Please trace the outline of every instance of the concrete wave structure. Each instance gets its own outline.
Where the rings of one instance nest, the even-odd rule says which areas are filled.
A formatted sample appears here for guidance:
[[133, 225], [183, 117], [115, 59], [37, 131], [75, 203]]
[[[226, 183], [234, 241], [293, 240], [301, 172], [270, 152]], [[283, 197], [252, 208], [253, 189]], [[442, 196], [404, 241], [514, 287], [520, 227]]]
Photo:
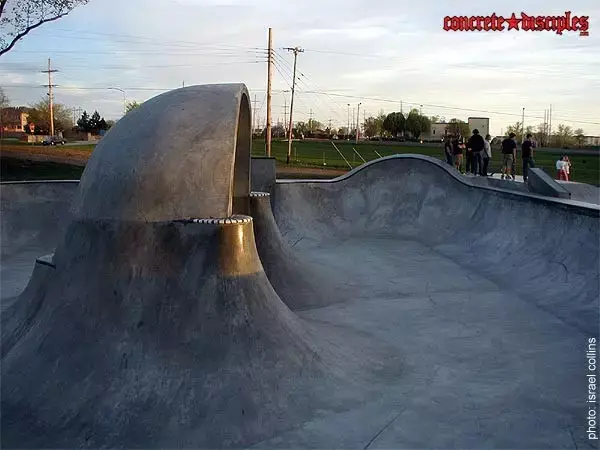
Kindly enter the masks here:
[[598, 330], [600, 206], [476, 184], [433, 158], [411, 155], [378, 159], [332, 181], [277, 180], [270, 193], [250, 192], [250, 111], [247, 91], [242, 84], [186, 87], [158, 96], [118, 123], [100, 143], [80, 183], [25, 183], [2, 186], [2, 278], [11, 288], [2, 294], [2, 446], [25, 448], [307, 448], [583, 448], [587, 442], [581, 393], [587, 340]]

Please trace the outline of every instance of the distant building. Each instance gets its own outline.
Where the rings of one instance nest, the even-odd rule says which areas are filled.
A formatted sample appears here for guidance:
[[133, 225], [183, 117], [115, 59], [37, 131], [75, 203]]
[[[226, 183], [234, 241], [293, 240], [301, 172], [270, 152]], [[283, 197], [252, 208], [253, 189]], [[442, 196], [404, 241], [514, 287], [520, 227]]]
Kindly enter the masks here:
[[2, 130], [9, 132], [25, 132], [25, 127], [28, 123], [28, 116], [29, 116], [27, 108], [23, 107], [9, 107], [1, 109], [1, 116]]
[[446, 129], [449, 123], [443, 122], [438, 123], [432, 123], [429, 133], [425, 133], [420, 136], [423, 141], [432, 141], [441, 142], [446, 134]]
[[490, 134], [489, 118], [477, 117], [468, 117], [468, 123], [471, 134], [474, 129], [477, 129], [479, 132], [479, 134], [485, 137], [488, 134]]
[[584, 136], [582, 141], [582, 145], [585, 146], [600, 146], [600, 136]]

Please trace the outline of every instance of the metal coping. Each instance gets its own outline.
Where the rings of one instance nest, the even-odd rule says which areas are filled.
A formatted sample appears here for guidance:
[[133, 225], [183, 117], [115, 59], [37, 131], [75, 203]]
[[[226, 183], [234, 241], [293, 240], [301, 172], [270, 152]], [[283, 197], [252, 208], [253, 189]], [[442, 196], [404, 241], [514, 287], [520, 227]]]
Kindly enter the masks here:
[[266, 192], [251, 192], [249, 195], [250, 198], [267, 197], [271, 196], [270, 195], [270, 193]]
[[230, 224], [238, 224], [249, 223], [253, 221], [252, 217], [243, 215], [236, 215], [226, 218], [194, 218], [179, 220], [174, 221], [177, 222], [190, 223], [207, 224], [215, 225]]

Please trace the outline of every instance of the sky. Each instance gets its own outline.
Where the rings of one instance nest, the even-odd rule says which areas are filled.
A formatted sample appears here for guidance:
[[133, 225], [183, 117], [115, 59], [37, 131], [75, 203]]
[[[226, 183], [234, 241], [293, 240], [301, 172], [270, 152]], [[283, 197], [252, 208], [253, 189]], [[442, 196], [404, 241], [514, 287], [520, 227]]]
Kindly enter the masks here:
[[[141, 102], [170, 89], [197, 84], [244, 82], [251, 93], [256, 124], [265, 124], [268, 27], [273, 29], [274, 66], [273, 77], [273, 123], [288, 118], [294, 54], [284, 48], [299, 46], [305, 51], [298, 54], [294, 121], [313, 119], [336, 127], [345, 126], [360, 104], [360, 118], [417, 107], [426, 115], [449, 118], [489, 117], [491, 133], [498, 135], [520, 119], [525, 107], [525, 126], [543, 123], [544, 112], [552, 105], [552, 129], [560, 123], [584, 130], [586, 135], [600, 135], [600, 4], [599, 0], [471, 1], [442, 2], [430, 0], [328, 1], [234, 0], [92, 0], [66, 17], [35, 30], [0, 59], [0, 84], [13, 105], [29, 105], [46, 96], [47, 75], [39, 71], [46, 69], [48, 57], [59, 72], [54, 73], [55, 101], [76, 109], [99, 112], [104, 118], [116, 120], [123, 114], [123, 100]], [[499, 15], [564, 15], [566, 10], [577, 16], [589, 16], [589, 36], [580, 36], [578, 32], [564, 32], [561, 36], [552, 31], [456, 32], [442, 30], [444, 16]]]

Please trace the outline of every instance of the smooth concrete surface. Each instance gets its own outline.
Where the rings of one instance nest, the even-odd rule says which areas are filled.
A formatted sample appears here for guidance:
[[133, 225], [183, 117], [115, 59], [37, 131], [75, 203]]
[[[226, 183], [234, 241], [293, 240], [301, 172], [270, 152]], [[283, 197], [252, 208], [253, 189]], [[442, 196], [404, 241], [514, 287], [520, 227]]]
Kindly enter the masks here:
[[271, 193], [275, 184], [276, 178], [276, 159], [273, 157], [251, 157], [251, 189], [255, 191]]
[[251, 135], [249, 131], [251, 116], [247, 88], [240, 84], [192, 86], [173, 90], [154, 97], [126, 115], [107, 132], [94, 151], [82, 176], [79, 193], [74, 202], [75, 218], [156, 221], [200, 217], [225, 217], [235, 213], [246, 213], [243, 203], [250, 192], [250, 157]]
[[549, 175], [541, 168], [533, 168], [529, 170], [531, 174], [528, 181], [528, 189], [532, 192], [551, 197], [570, 198], [571, 196], [570, 192], [562, 185], [561, 185]]
[[248, 196], [251, 219], [201, 217], [161, 221], [129, 220], [143, 215], [144, 203], [124, 219], [74, 218], [63, 233], [57, 230], [54, 256], [40, 259], [24, 292], [10, 303], [2, 315], [2, 447], [9, 448], [458, 448], [594, 448], [586, 435], [586, 340], [598, 333], [600, 206], [477, 184], [432, 158], [405, 154], [371, 162], [333, 181], [278, 181], [272, 197], [257, 193]]
[[5, 299], [13, 298], [24, 289], [32, 273], [36, 258], [54, 251], [71, 220], [70, 207], [78, 185], [78, 181], [47, 181], [45, 182], [13, 182], [0, 184], [0, 246], [1, 250], [0, 279], [0, 310], [7, 306]]

